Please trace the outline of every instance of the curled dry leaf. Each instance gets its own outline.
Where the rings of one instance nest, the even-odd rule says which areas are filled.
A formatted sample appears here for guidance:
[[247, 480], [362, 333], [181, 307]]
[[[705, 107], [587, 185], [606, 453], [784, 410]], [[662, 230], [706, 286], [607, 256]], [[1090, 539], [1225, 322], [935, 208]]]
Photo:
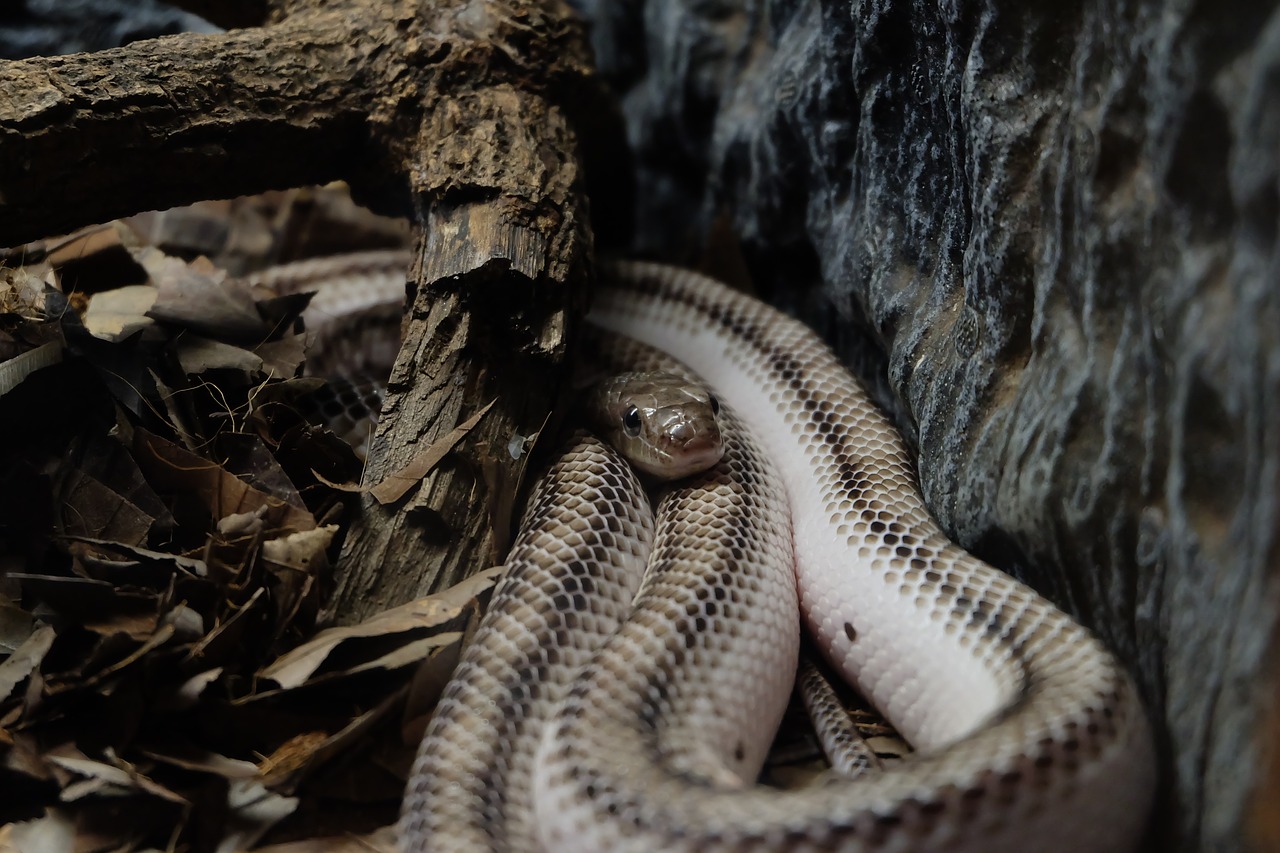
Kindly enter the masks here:
[[[285, 654], [258, 673], [261, 678], [274, 682], [282, 689], [298, 687], [317, 677], [334, 672], [351, 671], [344, 658], [343, 669], [327, 666], [332, 659], [336, 660], [345, 643], [360, 643], [365, 640], [403, 635], [411, 642], [425, 634], [427, 639], [444, 636], [451, 643], [461, 640], [460, 623], [475, 617], [480, 596], [488, 592], [496, 582], [502, 571], [501, 567], [478, 573], [467, 580], [437, 595], [419, 599], [381, 613], [358, 625], [333, 628], [320, 632], [316, 637]], [[369, 665], [366, 659], [355, 665], [359, 669]]]
[[115, 288], [95, 295], [90, 298], [83, 322], [87, 331], [96, 337], [109, 341], [119, 341], [154, 327], [156, 320], [147, 314], [157, 299], [158, 291], [153, 285], [142, 284]]
[[188, 264], [179, 258], [169, 257], [151, 246], [133, 252], [135, 259], [145, 270], [157, 290], [157, 298], [147, 314], [155, 319], [194, 331], [226, 335], [246, 339], [261, 339], [270, 334], [271, 328], [256, 309], [256, 300], [249, 286], [227, 276], [226, 272], [215, 267], [204, 256]]
[[[331, 228], [316, 219], [327, 191], [297, 206], [309, 218], [303, 227], [273, 211], [301, 196], [284, 193], [134, 218], [130, 229], [101, 225], [17, 254], [43, 258], [38, 265], [0, 275], [0, 360], [51, 344], [32, 364], [66, 345], [65, 360], [26, 375], [0, 398], [1, 513], [10, 523], [0, 547], [0, 791], [0, 848], [98, 850], [153, 849], [235, 850], [318, 832], [379, 843], [375, 828], [393, 822], [407, 761], [405, 714], [418, 725], [443, 683], [498, 571], [356, 626], [315, 635], [314, 622], [330, 583], [333, 544], [341, 539], [344, 495], [324, 483], [358, 480], [363, 462], [329, 425], [306, 420], [316, 409], [306, 398], [326, 381], [301, 377], [309, 331], [299, 324], [309, 296], [270, 288], [251, 276], [250, 255], [277, 257], [283, 245], [332, 247], [353, 232], [350, 220]], [[404, 233], [368, 228], [374, 246], [403, 250]], [[160, 242], [185, 258], [205, 253], [233, 265], [234, 276], [202, 259], [189, 262], [157, 249]], [[68, 299], [55, 289], [63, 282], [79, 291]]]
[[292, 494], [278, 497], [255, 488], [215, 463], [145, 430], [135, 432], [134, 452], [140, 467], [148, 477], [148, 481], [161, 490], [198, 496], [204, 508], [214, 520], [236, 514], [263, 511], [265, 520], [275, 529], [306, 530], [315, 528], [315, 520], [305, 508], [297, 505]]

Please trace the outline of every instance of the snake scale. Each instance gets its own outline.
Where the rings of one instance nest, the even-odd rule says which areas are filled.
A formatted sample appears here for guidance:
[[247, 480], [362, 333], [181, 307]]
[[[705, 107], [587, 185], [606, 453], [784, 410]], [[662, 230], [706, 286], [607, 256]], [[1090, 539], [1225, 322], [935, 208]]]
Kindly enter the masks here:
[[[832, 353], [803, 325], [702, 275], [654, 265], [626, 264], [612, 268], [589, 316], [599, 329], [643, 342], [603, 345], [614, 367], [692, 370], [723, 402], [724, 458], [714, 469], [661, 491], [654, 529], [638, 482], [612, 450], [581, 433], [535, 491], [499, 588], [424, 738], [404, 802], [399, 836], [405, 850], [774, 850], [1123, 851], [1137, 845], [1154, 789], [1154, 757], [1148, 725], [1132, 679], [1098, 641], [1042, 597], [951, 543], [927, 514], [902, 439]], [[763, 788], [754, 782], [793, 683], [800, 621], [807, 625], [822, 653], [918, 750], [888, 770], [791, 792]]]

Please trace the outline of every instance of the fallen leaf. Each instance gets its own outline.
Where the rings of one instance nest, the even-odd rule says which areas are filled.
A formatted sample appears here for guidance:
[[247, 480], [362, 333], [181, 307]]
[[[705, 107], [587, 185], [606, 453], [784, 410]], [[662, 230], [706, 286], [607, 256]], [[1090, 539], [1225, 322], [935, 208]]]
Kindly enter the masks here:
[[504, 570], [499, 567], [478, 573], [437, 595], [415, 600], [378, 614], [357, 625], [332, 628], [322, 631], [311, 640], [286, 653], [259, 673], [260, 678], [274, 680], [283, 690], [301, 685], [318, 672], [332, 653], [345, 641], [427, 629], [440, 629], [461, 615], [466, 606], [482, 593], [492, 588]]
[[185, 334], [175, 343], [174, 349], [182, 369], [189, 376], [199, 375], [214, 370], [236, 370], [251, 376], [259, 376], [263, 374], [263, 362], [261, 357], [250, 350], [194, 334]]
[[56, 632], [50, 625], [40, 625], [16, 651], [0, 664], [0, 700], [8, 699], [14, 689], [26, 679], [40, 664], [52, 645]]
[[206, 334], [231, 336], [242, 339], [263, 339], [272, 329], [261, 317], [255, 306], [256, 301], [250, 288], [242, 282], [228, 277], [225, 271], [216, 268], [203, 257], [188, 263], [179, 258], [171, 257], [152, 247], [132, 251], [134, 258], [146, 271], [158, 292], [156, 301], [146, 315], [161, 321]]
[[0, 363], [0, 395], [7, 394], [38, 370], [54, 365], [62, 360], [63, 346], [61, 340], [51, 340], [35, 348]]
[[443, 459], [448, 452], [475, 427], [497, 400], [491, 401], [444, 437], [433, 443], [431, 447], [416, 455], [409, 463], [399, 470], [390, 474], [380, 483], [369, 490], [370, 494], [380, 503], [384, 505], [397, 501], [412, 488]]
[[399, 853], [395, 826], [385, 826], [369, 834], [359, 835], [328, 836], [259, 847], [255, 853]]
[[266, 518], [274, 529], [311, 530], [317, 525], [309, 512], [282, 499], [260, 491], [213, 462], [145, 430], [136, 430], [134, 452], [139, 464], [150, 483], [159, 490], [198, 495], [213, 519], [220, 519], [230, 515], [264, 509]]
[[155, 327], [156, 320], [146, 314], [154, 305], [159, 291], [150, 284], [139, 284], [120, 287], [94, 294], [90, 299], [83, 320], [84, 327], [95, 337], [109, 341], [120, 341], [142, 331]]
[[296, 811], [299, 800], [270, 791], [257, 779], [233, 780], [226, 801], [230, 811], [217, 848], [218, 853], [237, 853], [252, 847], [273, 827]]

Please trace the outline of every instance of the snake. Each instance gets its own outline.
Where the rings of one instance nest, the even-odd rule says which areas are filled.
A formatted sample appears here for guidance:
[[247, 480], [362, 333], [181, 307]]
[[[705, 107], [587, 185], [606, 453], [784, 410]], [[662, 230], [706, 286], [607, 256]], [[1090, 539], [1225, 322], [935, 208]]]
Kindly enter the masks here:
[[[507, 570], [428, 727], [408, 782], [397, 832], [403, 850], [1015, 851], [1125, 851], [1139, 844], [1151, 806], [1156, 774], [1151, 731], [1134, 680], [1098, 639], [1039, 594], [954, 544], [931, 517], [917, 486], [911, 458], [897, 430], [814, 331], [767, 305], [694, 272], [654, 264], [622, 263], [607, 268], [588, 317], [608, 361], [625, 370], [659, 370], [704, 384], [716, 406], [723, 456], [709, 469], [655, 489], [656, 522], [641, 477], [613, 448], [587, 433], [577, 433], [533, 493], [507, 563]], [[899, 729], [917, 751], [892, 767], [797, 790], [770, 789], [755, 782], [793, 682], [802, 623], [825, 659]]]

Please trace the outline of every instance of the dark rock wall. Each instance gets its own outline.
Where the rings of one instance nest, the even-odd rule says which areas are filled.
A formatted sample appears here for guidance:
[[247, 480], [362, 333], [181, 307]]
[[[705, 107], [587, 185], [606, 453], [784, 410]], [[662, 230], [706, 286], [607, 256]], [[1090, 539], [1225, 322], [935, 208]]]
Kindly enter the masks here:
[[959, 541], [1024, 577], [1093, 627], [1131, 664], [1146, 693], [1167, 763], [1155, 838], [1160, 849], [1238, 849], [1268, 791], [1255, 792], [1258, 757], [1274, 745], [1261, 716], [1274, 692], [1268, 658], [1276, 606], [1277, 490], [1280, 480], [1280, 266], [1277, 261], [1277, 158], [1280, 153], [1280, 15], [1273, 4], [1242, 2], [836, 2], [832, 0], [584, 2], [601, 60], [623, 97], [640, 169], [635, 250], [678, 260], [697, 260], [725, 223], [737, 238], [758, 286], [865, 363], [859, 331], [885, 354], [891, 405], [919, 454], [923, 489], [937, 516]]
[[106, 49], [147, 38], [187, 31], [212, 32], [217, 30], [197, 16], [176, 10], [156, 0], [0, 0], [0, 59], [11, 59]]

